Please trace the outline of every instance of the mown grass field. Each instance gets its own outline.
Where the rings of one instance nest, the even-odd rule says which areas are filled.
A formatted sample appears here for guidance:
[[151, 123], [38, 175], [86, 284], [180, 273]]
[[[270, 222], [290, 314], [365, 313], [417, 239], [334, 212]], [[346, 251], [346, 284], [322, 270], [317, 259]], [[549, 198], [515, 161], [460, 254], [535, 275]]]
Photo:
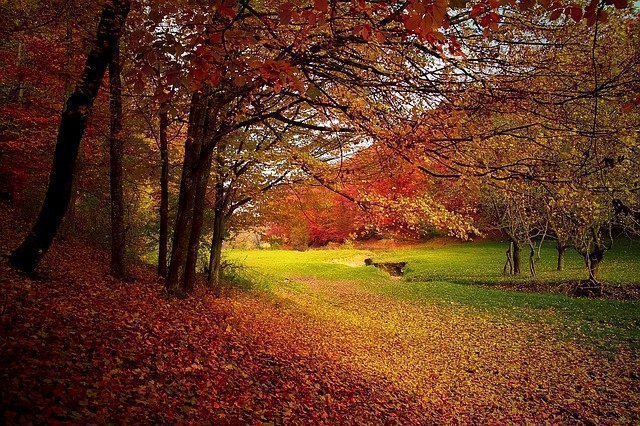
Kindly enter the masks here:
[[[509, 281], [520, 281], [526, 286], [531, 280], [527, 273], [528, 252], [523, 250], [523, 277], [503, 277], [505, 244], [495, 242], [477, 243], [453, 244], [436, 247], [427, 245], [389, 250], [368, 250], [348, 249], [296, 251], [280, 250], [229, 250], [225, 252], [226, 259], [243, 266], [239, 273], [240, 279], [256, 288], [273, 293], [281, 291], [308, 292], [310, 288], [305, 284], [309, 279], [330, 282], [348, 281], [356, 283], [362, 292], [386, 295], [396, 300], [450, 306], [478, 311], [488, 311], [499, 317], [507, 316], [530, 322], [543, 322], [552, 326], [560, 336], [605, 349], [628, 345], [636, 349], [640, 347], [640, 302], [598, 299], [574, 298], [559, 294], [512, 291], [493, 287]], [[602, 280], [613, 285], [627, 285], [640, 282], [640, 244], [620, 239], [606, 256], [601, 268]], [[564, 272], [556, 271], [555, 247], [550, 243], [543, 247], [540, 260], [537, 264], [538, 280], [551, 283], [582, 280], [586, 275], [582, 259], [573, 251], [567, 251]], [[401, 279], [393, 278], [373, 267], [364, 267], [364, 260], [370, 256], [376, 261], [407, 261], [408, 265], [405, 276]]]

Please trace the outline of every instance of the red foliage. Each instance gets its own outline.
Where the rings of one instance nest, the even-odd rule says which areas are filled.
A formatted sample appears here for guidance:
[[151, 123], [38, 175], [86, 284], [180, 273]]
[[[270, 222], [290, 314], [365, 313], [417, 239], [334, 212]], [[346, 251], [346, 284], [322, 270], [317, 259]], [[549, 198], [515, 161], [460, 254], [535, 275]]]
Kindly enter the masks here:
[[286, 195], [287, 203], [278, 203], [278, 214], [271, 220], [266, 233], [267, 239], [275, 239], [292, 246], [308, 245], [317, 247], [326, 245], [331, 242], [342, 243], [358, 231], [362, 213], [355, 204], [340, 195], [321, 187], [310, 188], [305, 186], [300, 192], [296, 187]]

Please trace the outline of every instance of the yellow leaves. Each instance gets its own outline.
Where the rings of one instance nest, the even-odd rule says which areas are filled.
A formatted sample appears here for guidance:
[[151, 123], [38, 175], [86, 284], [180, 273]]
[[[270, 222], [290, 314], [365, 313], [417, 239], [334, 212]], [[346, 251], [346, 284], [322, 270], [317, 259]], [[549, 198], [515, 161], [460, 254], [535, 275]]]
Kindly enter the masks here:
[[442, 204], [426, 194], [419, 196], [401, 196], [374, 194], [367, 194], [367, 201], [371, 203], [373, 212], [375, 211], [379, 227], [383, 228], [388, 227], [406, 228], [418, 234], [426, 231], [432, 227], [446, 232], [451, 236], [465, 240], [474, 235], [482, 234], [474, 225], [472, 219], [459, 212], [455, 212], [448, 209]]

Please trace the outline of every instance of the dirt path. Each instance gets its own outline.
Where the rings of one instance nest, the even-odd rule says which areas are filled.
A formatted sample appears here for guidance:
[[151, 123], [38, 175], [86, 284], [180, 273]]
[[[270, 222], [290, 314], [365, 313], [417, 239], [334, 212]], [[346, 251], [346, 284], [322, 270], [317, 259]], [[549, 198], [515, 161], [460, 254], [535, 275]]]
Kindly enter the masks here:
[[523, 322], [509, 315], [502, 316], [455, 305], [449, 306], [397, 300], [385, 295], [373, 293], [357, 281], [329, 281], [300, 277], [295, 280], [304, 283], [305, 291], [278, 289], [276, 298], [265, 306], [264, 300], [243, 296], [234, 302], [234, 323], [262, 336], [266, 346], [276, 354], [294, 347], [303, 349], [308, 358], [331, 364], [364, 380], [384, 380], [396, 389], [414, 397], [410, 410], [422, 414], [425, 421], [473, 420], [478, 421], [553, 421], [597, 423], [612, 421], [631, 423], [640, 419], [639, 368], [629, 353], [621, 352], [611, 359], [573, 342], [559, 340], [550, 326]]

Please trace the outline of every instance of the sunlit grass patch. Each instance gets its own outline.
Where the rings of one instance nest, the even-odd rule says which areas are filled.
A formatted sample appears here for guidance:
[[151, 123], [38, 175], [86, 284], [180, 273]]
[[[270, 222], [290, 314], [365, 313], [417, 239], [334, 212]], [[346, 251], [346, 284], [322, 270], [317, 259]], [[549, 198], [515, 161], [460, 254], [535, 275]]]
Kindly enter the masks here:
[[[498, 319], [506, 316], [529, 322], [543, 322], [551, 324], [561, 336], [572, 339], [576, 338], [599, 347], [608, 348], [622, 344], [640, 347], [640, 302], [596, 299], [574, 298], [559, 294], [513, 291], [491, 287], [515, 278], [502, 276], [505, 243], [483, 242], [470, 244], [456, 244], [437, 248], [427, 247], [401, 248], [390, 250], [310, 250], [305, 252], [285, 250], [254, 251], [234, 250], [225, 252], [228, 258], [245, 266], [244, 279], [255, 280], [255, 288], [273, 293], [282, 292], [308, 293], [313, 291], [305, 284], [310, 279], [340, 287], [341, 280], [356, 283], [363, 294], [376, 293], [398, 300], [447, 306], [453, 309], [475, 310], [490, 313]], [[637, 281], [640, 274], [639, 245], [620, 241], [607, 256], [602, 268], [603, 280], [621, 285]], [[582, 279], [585, 273], [581, 258], [576, 253], [567, 253], [566, 271], [555, 271], [555, 249], [550, 243], [543, 247], [537, 267], [539, 281], [558, 282]], [[372, 266], [363, 266], [366, 256], [378, 261], [407, 261], [408, 265], [405, 277], [401, 280], [394, 280], [387, 274]], [[525, 271], [522, 277], [516, 278], [525, 284], [531, 280]], [[317, 297], [314, 303], [323, 304], [329, 303], [324, 297]]]

